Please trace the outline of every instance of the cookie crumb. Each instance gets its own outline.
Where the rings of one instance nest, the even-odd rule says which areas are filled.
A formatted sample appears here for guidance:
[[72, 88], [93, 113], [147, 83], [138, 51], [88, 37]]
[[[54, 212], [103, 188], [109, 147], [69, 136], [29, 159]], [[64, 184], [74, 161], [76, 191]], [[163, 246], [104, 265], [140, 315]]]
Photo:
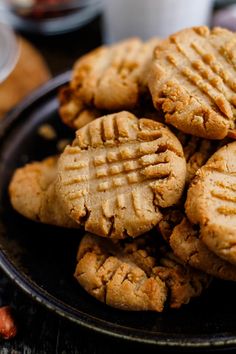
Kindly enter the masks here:
[[43, 124], [39, 127], [38, 131], [38, 135], [39, 135], [43, 138], [47, 140], [52, 140], [56, 139], [57, 135], [57, 134], [54, 128], [49, 124]]

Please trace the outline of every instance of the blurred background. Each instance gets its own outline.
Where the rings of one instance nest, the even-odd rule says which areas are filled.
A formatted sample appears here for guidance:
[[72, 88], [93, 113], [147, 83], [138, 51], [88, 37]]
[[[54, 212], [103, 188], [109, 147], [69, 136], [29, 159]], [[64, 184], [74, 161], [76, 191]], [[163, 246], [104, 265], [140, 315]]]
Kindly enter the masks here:
[[236, 1], [228, 0], [108, 0], [0, 0], [0, 117], [2, 117], [28, 94], [51, 77], [70, 69], [77, 58], [103, 43], [110, 43], [131, 36], [139, 36], [145, 40], [153, 36], [165, 37], [179, 29], [195, 25], [223, 26], [236, 31]]

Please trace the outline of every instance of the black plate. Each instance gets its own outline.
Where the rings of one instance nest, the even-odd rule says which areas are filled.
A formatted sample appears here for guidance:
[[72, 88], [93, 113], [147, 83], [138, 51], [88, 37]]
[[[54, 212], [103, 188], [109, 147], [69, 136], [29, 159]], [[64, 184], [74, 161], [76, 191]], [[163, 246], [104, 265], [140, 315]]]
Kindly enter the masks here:
[[236, 346], [235, 306], [236, 292], [236, 285], [229, 282], [215, 281], [210, 288], [204, 295], [178, 310], [168, 310], [162, 314], [152, 313], [134, 313], [118, 311], [101, 304], [85, 293], [75, 281], [73, 277], [77, 247], [81, 236], [78, 231], [70, 231], [38, 224], [25, 219], [12, 210], [9, 201], [7, 192], [9, 181], [15, 169], [29, 161], [41, 159], [56, 152], [56, 141], [47, 141], [38, 135], [38, 127], [43, 123], [49, 123], [54, 126], [58, 134], [58, 139], [74, 136], [72, 132], [60, 123], [57, 112], [58, 108], [57, 95], [58, 88], [68, 81], [69, 72], [53, 80], [29, 97], [0, 123], [0, 242], [1, 246], [0, 257], [1, 267], [23, 290], [36, 300], [55, 312], [87, 328], [117, 337], [139, 342], [154, 344], [159, 346], [177, 348], [183, 347], [194, 348], [224, 348]]

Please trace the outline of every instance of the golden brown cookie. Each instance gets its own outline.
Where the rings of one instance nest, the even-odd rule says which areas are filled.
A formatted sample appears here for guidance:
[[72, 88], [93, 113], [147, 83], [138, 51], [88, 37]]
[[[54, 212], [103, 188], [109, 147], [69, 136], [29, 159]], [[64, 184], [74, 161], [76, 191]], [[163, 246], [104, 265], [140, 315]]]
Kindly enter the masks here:
[[70, 127], [77, 130], [89, 123], [93, 120], [103, 115], [101, 111], [87, 106], [74, 94], [72, 89], [68, 86], [61, 88], [59, 95], [59, 99], [60, 105], [59, 110], [60, 116], [63, 122]]
[[174, 126], [184, 132], [197, 136], [210, 139], [222, 139], [228, 134], [230, 130], [235, 128], [236, 87], [235, 76], [235, 67], [236, 51], [235, 42], [236, 34], [220, 27], [210, 30], [206, 27], [196, 27], [183, 30], [171, 36], [156, 47], [153, 62], [149, 75], [149, 86], [155, 107], [158, 109], [162, 109], [165, 114], [166, 122]]
[[204, 243], [200, 240], [199, 230], [190, 223], [185, 216], [182, 221], [174, 228], [172, 233], [169, 239], [169, 243], [175, 255], [180, 259], [186, 264], [202, 271], [208, 274], [221, 279], [236, 281], [236, 267], [228, 262], [224, 260], [219, 257], [214, 253], [208, 249]]
[[34, 162], [16, 170], [12, 178], [9, 188], [10, 199], [13, 207], [21, 214], [32, 220], [54, 225], [71, 228], [79, 226], [65, 214], [63, 206], [58, 198], [55, 188], [55, 180], [57, 169], [57, 157], [51, 157], [39, 162]]
[[200, 236], [202, 240], [207, 246], [211, 250], [220, 257], [236, 265], [236, 250], [235, 246], [236, 238], [236, 153], [236, 141], [218, 150], [208, 161], [203, 167], [199, 169], [188, 191], [187, 200], [185, 205], [187, 216], [192, 223], [200, 226]]
[[75, 129], [80, 128], [99, 116], [122, 110], [132, 110], [143, 111], [142, 102], [144, 96], [150, 97], [147, 87], [147, 73], [152, 56], [153, 50], [159, 41], [157, 38], [149, 40], [145, 43], [137, 38], [131, 38], [109, 46], [100, 47], [79, 59], [76, 63], [73, 71], [73, 75], [69, 85], [61, 90], [59, 96], [60, 107], [59, 109], [60, 115], [64, 123]]
[[[187, 165], [186, 186], [187, 188], [194, 177], [198, 169], [204, 165], [209, 158], [217, 149], [219, 143], [217, 142], [196, 137], [179, 132], [175, 131], [176, 135], [180, 141], [183, 147], [184, 154], [186, 161]], [[185, 216], [184, 207], [185, 198], [183, 196], [177, 205], [173, 207], [167, 208], [162, 211], [163, 216], [162, 220], [158, 223], [158, 229], [164, 239], [168, 242], [172, 232], [175, 226], [179, 224]]]
[[[203, 166], [206, 162], [213, 154], [215, 152], [226, 144], [231, 140], [227, 138], [220, 141], [221, 142], [210, 140], [204, 139], [185, 134], [181, 132], [174, 130], [177, 137], [180, 141], [183, 147], [184, 155], [186, 159], [187, 166], [186, 185], [186, 192], [189, 185], [195, 176], [199, 168]], [[184, 209], [185, 197], [185, 192], [182, 199], [173, 207], [167, 208], [162, 211], [163, 217], [158, 225], [158, 229], [165, 240], [168, 241], [174, 227], [181, 222], [185, 215]]]
[[[111, 113], [110, 111], [96, 109], [95, 107], [91, 107], [85, 104], [74, 94], [74, 90], [72, 90], [68, 85], [60, 89], [58, 98], [60, 103], [59, 111], [62, 121], [68, 126], [76, 130], [81, 128], [95, 119], [104, 115]], [[161, 111], [156, 111], [150, 99], [150, 95], [144, 95], [135, 108], [129, 111], [139, 117], [144, 117], [152, 119], [163, 123], [165, 122], [164, 117]]]
[[161, 220], [162, 216], [160, 208], [165, 208], [176, 203], [180, 198], [185, 184], [186, 172], [186, 164], [180, 142], [168, 128], [162, 124], [148, 119], [138, 119], [133, 115], [126, 111], [116, 114], [108, 115], [95, 120], [76, 132], [76, 137], [73, 143], [64, 150], [58, 162], [58, 191], [61, 196], [62, 202], [68, 214], [77, 222], [84, 225], [85, 230], [104, 237], [123, 238], [128, 236], [135, 237], [149, 230]]
[[152, 58], [153, 50], [159, 41], [158, 39], [152, 39], [144, 43], [139, 38], [130, 38], [121, 42], [108, 46], [104, 46], [100, 47], [79, 59], [74, 67], [72, 80], [70, 86], [76, 97], [87, 105], [98, 109], [114, 111], [126, 109], [128, 110], [134, 108], [139, 102], [140, 96], [143, 92], [147, 92], [147, 73], [148, 65]]
[[166, 305], [172, 308], [178, 308], [183, 304], [187, 304], [192, 297], [199, 296], [208, 285], [210, 279], [206, 274], [194, 270], [190, 267], [182, 265], [174, 255], [164, 247], [160, 247], [155, 243], [156, 238], [149, 235], [131, 241], [119, 241], [115, 243], [110, 240], [104, 239], [91, 234], [86, 234], [80, 244], [77, 256], [77, 264], [74, 276], [85, 290], [91, 295], [110, 306], [123, 310], [136, 311], [140, 311], [147, 310], [161, 312]]

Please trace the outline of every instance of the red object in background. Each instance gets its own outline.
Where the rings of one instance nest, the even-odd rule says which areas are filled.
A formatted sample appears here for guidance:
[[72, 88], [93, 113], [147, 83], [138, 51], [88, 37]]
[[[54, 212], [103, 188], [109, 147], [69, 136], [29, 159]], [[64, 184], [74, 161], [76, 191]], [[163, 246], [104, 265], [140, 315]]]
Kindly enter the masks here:
[[17, 14], [26, 17], [34, 19], [39, 19], [51, 18], [61, 16], [71, 12], [72, 12], [76, 7], [77, 11], [81, 4], [81, 9], [86, 3], [86, 1], [66, 0], [13, 0], [9, 0], [10, 5], [12, 10]]
[[103, 8], [102, 4], [102, 0], [0, 0], [6, 2], [5, 11], [11, 25], [17, 30], [27, 33], [31, 33], [43, 35], [57, 35], [67, 33], [78, 29], [87, 24], [97, 16], [101, 14]]
[[12, 312], [10, 306], [5, 306], [0, 308], [0, 337], [7, 340], [15, 337], [17, 333], [17, 329]]

